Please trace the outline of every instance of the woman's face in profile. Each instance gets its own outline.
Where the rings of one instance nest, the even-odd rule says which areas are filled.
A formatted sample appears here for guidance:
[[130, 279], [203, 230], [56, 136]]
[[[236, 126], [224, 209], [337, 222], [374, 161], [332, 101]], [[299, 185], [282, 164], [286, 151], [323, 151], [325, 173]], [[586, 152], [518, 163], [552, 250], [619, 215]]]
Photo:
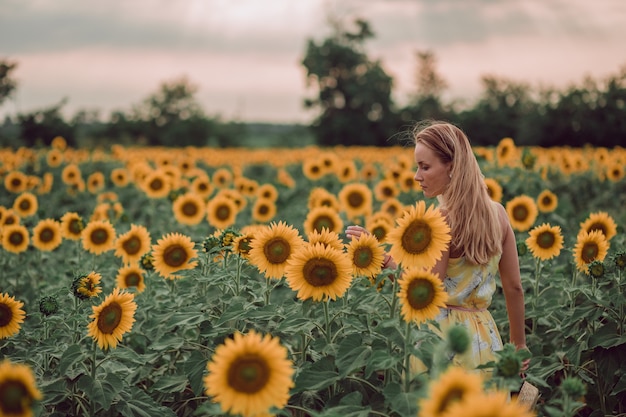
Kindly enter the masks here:
[[425, 196], [429, 198], [435, 197], [443, 193], [447, 187], [450, 181], [450, 174], [452, 166], [450, 162], [445, 163], [440, 160], [433, 151], [422, 143], [418, 142], [415, 146], [414, 156], [415, 158], [415, 163], [417, 167], [414, 179], [419, 182]]

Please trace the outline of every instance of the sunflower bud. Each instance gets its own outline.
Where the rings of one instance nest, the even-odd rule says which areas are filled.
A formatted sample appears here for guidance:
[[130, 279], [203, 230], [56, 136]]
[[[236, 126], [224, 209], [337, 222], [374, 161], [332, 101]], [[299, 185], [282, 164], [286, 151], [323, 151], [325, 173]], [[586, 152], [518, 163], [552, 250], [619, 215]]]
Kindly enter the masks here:
[[624, 270], [626, 267], [626, 252], [620, 252], [615, 255], [615, 256], [614, 260], [615, 264], [620, 270]]
[[512, 345], [507, 345], [504, 349], [498, 352], [499, 359], [496, 365], [496, 374], [503, 377], [513, 377], [519, 375], [521, 369], [522, 361], [520, 357], [517, 353]]
[[235, 229], [231, 228], [226, 228], [222, 233], [220, 237], [220, 243], [223, 248], [230, 247], [232, 246], [234, 239], [240, 235]]
[[533, 168], [535, 164], [537, 157], [528, 148], [524, 148], [521, 160], [524, 167], [529, 170]]
[[470, 338], [468, 332], [465, 327], [459, 325], [455, 325], [450, 327], [447, 333], [447, 342], [449, 347], [451, 351], [457, 354], [461, 354], [465, 352], [468, 348], [470, 344]]
[[215, 236], [209, 236], [203, 240], [203, 248], [206, 253], [210, 253], [215, 252], [220, 249], [220, 238], [219, 238]]
[[154, 263], [153, 265], [154, 260], [151, 253], [149, 252], [142, 256], [140, 260], [140, 264], [143, 269], [147, 271], [151, 271], [154, 270]]
[[595, 278], [600, 278], [604, 276], [605, 272], [605, 268], [603, 262], [595, 260], [590, 263], [588, 267], [588, 275], [589, 275]]
[[49, 316], [58, 312], [59, 308], [59, 305], [56, 297], [52, 296], [45, 296], [40, 299], [39, 304], [39, 308], [40, 312], [46, 316]]
[[579, 378], [573, 377], [566, 377], [562, 382], [560, 387], [564, 394], [572, 398], [579, 398], [585, 395], [586, 392], [586, 388], [584, 384]]
[[517, 242], [517, 248], [518, 256], [523, 256], [527, 254], [528, 250], [528, 248], [525, 241], [523, 240], [521, 240]]

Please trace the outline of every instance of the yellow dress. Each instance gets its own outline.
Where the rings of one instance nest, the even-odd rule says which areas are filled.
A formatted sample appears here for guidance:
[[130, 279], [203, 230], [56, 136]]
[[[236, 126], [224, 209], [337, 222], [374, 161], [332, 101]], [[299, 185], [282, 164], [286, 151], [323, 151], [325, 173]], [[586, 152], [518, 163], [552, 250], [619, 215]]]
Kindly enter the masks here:
[[[457, 258], [450, 258], [446, 275], [443, 284], [449, 296], [447, 304], [449, 308], [442, 308], [435, 320], [439, 323], [442, 335], [446, 333], [448, 327], [454, 324], [463, 325], [468, 331], [471, 343], [467, 351], [461, 355], [455, 355], [452, 359], [453, 363], [472, 371], [478, 366], [497, 359], [495, 352], [503, 349], [503, 343], [496, 324], [491, 314], [487, 309], [491, 303], [492, 297], [496, 289], [496, 281], [500, 256], [493, 257], [489, 263], [485, 266], [469, 264], [463, 257]], [[424, 364], [416, 364], [414, 370], [425, 370]], [[491, 374], [491, 369], [482, 370], [486, 375]], [[435, 332], [440, 333], [435, 327], [431, 326]]]

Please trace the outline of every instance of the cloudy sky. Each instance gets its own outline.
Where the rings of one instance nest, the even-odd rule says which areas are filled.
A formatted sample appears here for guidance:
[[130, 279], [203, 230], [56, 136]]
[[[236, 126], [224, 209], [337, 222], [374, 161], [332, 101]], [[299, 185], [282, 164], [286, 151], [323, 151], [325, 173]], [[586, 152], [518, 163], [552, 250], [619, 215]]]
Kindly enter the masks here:
[[184, 0], [0, 0], [0, 58], [18, 62], [14, 75], [19, 83], [14, 99], [0, 105], [0, 115], [21, 113], [47, 108], [66, 98], [65, 112], [70, 115], [79, 109], [99, 110], [104, 119], [114, 110], [126, 111], [156, 91], [161, 83], [185, 76], [198, 87], [197, 97], [207, 114], [231, 120], [308, 123], [314, 115], [302, 108], [303, 99], [315, 93], [306, 87], [304, 69], [301, 64], [308, 39], [320, 41], [329, 34], [328, 17], [362, 17], [371, 24], [376, 37], [366, 44], [369, 58], [381, 60], [386, 71], [395, 80], [394, 99], [401, 106], [415, 89], [416, 51], [432, 50], [435, 54], [439, 71], [449, 86], [446, 95], [449, 99], [474, 100], [482, 89], [480, 79], [484, 75], [493, 75], [538, 86], [564, 87], [581, 83], [586, 74], [600, 80], [616, 73], [626, 64], [626, 0]]

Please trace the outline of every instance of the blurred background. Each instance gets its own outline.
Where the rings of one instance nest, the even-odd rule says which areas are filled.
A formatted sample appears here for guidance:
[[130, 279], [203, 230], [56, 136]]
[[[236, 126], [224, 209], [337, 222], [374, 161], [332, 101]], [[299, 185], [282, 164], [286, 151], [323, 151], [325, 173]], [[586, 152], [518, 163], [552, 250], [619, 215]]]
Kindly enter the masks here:
[[63, 136], [72, 146], [92, 146], [119, 143], [127, 145], [287, 147], [344, 145], [395, 146], [413, 122], [427, 118], [448, 119], [463, 128], [475, 145], [492, 145], [509, 136], [519, 145], [548, 146], [615, 146], [626, 144], [626, 4], [623, 0], [339, 0], [144, 0], [99, 2], [26, 0], [0, 0], [0, 146], [48, 146], [55, 136]]

